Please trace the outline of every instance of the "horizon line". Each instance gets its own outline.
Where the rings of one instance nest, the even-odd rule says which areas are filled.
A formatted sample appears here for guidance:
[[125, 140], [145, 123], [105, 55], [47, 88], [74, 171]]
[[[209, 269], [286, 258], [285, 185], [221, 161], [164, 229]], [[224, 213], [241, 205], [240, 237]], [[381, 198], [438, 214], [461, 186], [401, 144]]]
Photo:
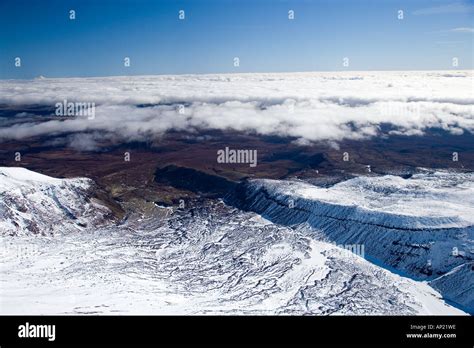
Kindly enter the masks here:
[[107, 75], [85, 76], [62, 76], [58, 77], [41, 75], [31, 78], [0, 78], [0, 81], [13, 81], [17, 80], [26, 81], [30, 80], [67, 79], [78, 79], [97, 78], [132, 77], [147, 77], [152, 76], [156, 77], [163, 76], [161, 77], [172, 76], [211, 76], [234, 75], [281, 74], [293, 74], [316, 73], [351, 73], [374, 72], [442, 72], [474, 72], [474, 68], [466, 69], [404, 69], [382, 70], [374, 69], [376, 70], [315, 70], [295, 71], [261, 72], [234, 72], [212, 73], [198, 73], [154, 74], [119, 75]]

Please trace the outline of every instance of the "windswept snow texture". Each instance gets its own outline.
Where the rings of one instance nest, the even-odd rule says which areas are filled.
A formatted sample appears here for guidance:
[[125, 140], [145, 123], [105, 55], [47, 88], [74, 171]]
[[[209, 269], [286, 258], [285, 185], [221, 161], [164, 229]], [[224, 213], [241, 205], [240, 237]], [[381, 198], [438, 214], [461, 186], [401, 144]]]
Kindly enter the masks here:
[[[288, 227], [276, 225], [252, 212], [244, 212], [218, 201], [203, 200], [195, 202], [187, 210], [176, 210], [165, 219], [147, 218], [97, 228], [91, 227], [68, 233], [42, 236], [27, 234], [14, 236], [2, 235], [0, 239], [0, 314], [131, 314], [313, 314], [320, 315], [343, 314], [391, 314], [398, 315], [421, 314], [464, 314], [459, 310], [446, 304], [438, 293], [426, 283], [408, 279], [392, 273], [332, 244], [316, 240], [311, 230], [294, 230]], [[65, 184], [63, 189], [69, 196], [71, 189], [64, 181], [36, 175], [27, 171], [21, 171], [15, 181], [6, 175], [0, 177], [1, 185], [8, 185], [10, 190], [19, 190], [26, 201], [37, 197], [31, 193], [56, 184], [56, 197], [62, 197], [58, 185]], [[50, 215], [40, 211], [30, 211], [39, 226], [47, 226], [54, 212], [61, 216], [63, 212], [51, 209]], [[70, 200], [68, 207], [83, 202], [83, 198], [68, 196]], [[11, 174], [11, 169], [2, 169], [2, 173]], [[74, 183], [88, 182], [78, 178]]]
[[[46, 118], [20, 112], [12, 119], [0, 120], [0, 140], [25, 138], [36, 136], [69, 134], [70, 146], [90, 150], [104, 139], [120, 141], [147, 140], [170, 131], [229, 130], [290, 137], [303, 144], [315, 141], [338, 141], [346, 139], [366, 139], [380, 135], [382, 126], [389, 126], [389, 134], [422, 135], [428, 129], [440, 129], [456, 135], [474, 131], [474, 99], [472, 93], [473, 71], [410, 71], [406, 72], [333, 72], [206, 75], [150, 76], [95, 78], [40, 79], [27, 81], [8, 80], [0, 81], [0, 103], [7, 105], [50, 105], [54, 116], [54, 105], [63, 101], [74, 102], [96, 103], [94, 120], [83, 117], [60, 117]], [[184, 106], [184, 113], [180, 111], [180, 105]], [[81, 134], [80, 139], [73, 134]]]
[[342, 314], [394, 314], [463, 314], [458, 310], [447, 305], [440, 299], [440, 295], [426, 284], [402, 278], [329, 244], [316, 241], [309, 236], [284, 227], [278, 227], [252, 213], [243, 213], [220, 204], [212, 204], [184, 213], [178, 212], [162, 226], [152, 222], [138, 229], [130, 226], [54, 237], [3, 239], [2, 248], [0, 309], [2, 314], [96, 314], [100, 313], [171, 314], [313, 314], [321, 315]]
[[93, 185], [92, 181], [84, 178], [74, 179], [56, 179], [18, 167], [2, 167], [0, 171], [0, 235], [43, 234], [49, 234], [78, 231], [89, 225], [96, 226], [104, 222], [104, 215], [109, 213], [107, 208], [90, 199], [88, 193]]
[[[414, 175], [407, 179], [389, 175], [380, 177], [358, 177], [327, 187], [319, 187], [300, 181], [254, 180], [240, 185], [231, 200], [239, 207], [256, 212], [273, 221], [284, 225], [310, 227], [318, 237], [341, 244], [364, 244], [366, 255], [376, 263], [382, 263], [416, 279], [432, 280], [432, 285], [441, 290], [443, 295], [474, 312], [473, 303], [474, 294], [472, 269], [474, 257], [474, 175], [448, 172], [427, 172]], [[462, 265], [466, 267], [449, 275], [445, 274]], [[445, 279], [434, 280], [443, 275]], [[451, 280], [461, 287], [455, 286]]]

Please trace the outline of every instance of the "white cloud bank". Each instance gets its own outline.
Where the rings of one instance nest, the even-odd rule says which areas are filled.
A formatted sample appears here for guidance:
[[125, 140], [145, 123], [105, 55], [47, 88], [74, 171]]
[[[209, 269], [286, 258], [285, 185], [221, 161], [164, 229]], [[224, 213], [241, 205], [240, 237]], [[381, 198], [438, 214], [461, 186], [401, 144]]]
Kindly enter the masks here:
[[[423, 72], [342, 72], [209, 75], [151, 76], [94, 78], [40, 79], [26, 81], [12, 80], [0, 81], [0, 103], [52, 105], [64, 101], [96, 103], [95, 118], [91, 120], [84, 117], [57, 117], [43, 121], [40, 117], [28, 122], [23, 121], [0, 128], [0, 140], [69, 133], [78, 133], [70, 138], [74, 148], [92, 149], [97, 139], [106, 138], [122, 141], [150, 139], [171, 130], [197, 131], [207, 129], [245, 131], [259, 134], [297, 137], [301, 143], [316, 141], [337, 141], [345, 139], [366, 139], [380, 134], [380, 125], [389, 123], [397, 134], [420, 135], [428, 128], [440, 128], [455, 134], [474, 131], [474, 118], [473, 71]], [[179, 112], [179, 104], [185, 104], [184, 114]], [[136, 107], [145, 103], [148, 107]]]

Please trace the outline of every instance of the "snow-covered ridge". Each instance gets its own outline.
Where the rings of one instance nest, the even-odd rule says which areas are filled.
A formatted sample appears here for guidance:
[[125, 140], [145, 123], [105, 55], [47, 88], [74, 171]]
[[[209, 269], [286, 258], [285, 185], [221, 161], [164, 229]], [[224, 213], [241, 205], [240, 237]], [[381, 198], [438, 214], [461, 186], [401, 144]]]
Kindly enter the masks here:
[[[374, 262], [390, 267], [416, 279], [430, 280], [442, 276], [457, 267], [466, 264], [469, 270], [474, 263], [474, 203], [473, 174], [442, 172], [417, 174], [408, 179], [393, 176], [375, 177], [359, 177], [345, 181], [328, 188], [317, 187], [307, 183], [296, 181], [254, 180], [239, 185], [234, 195], [229, 197], [229, 202], [243, 209], [254, 211], [274, 222], [298, 228], [308, 228], [314, 231], [316, 237], [342, 244], [363, 244], [366, 256]], [[474, 312], [473, 303], [474, 291], [472, 287], [461, 294], [450, 287], [450, 278], [459, 282], [459, 273], [456, 278], [448, 277], [442, 282], [434, 282], [447, 298], [468, 308], [470, 312]], [[472, 282], [473, 272], [462, 272], [466, 283]]]
[[252, 181], [250, 184], [255, 191], [265, 189], [273, 198], [288, 205], [290, 199], [299, 203], [295, 205], [296, 209], [308, 210], [329, 217], [342, 218], [346, 220], [367, 223], [389, 228], [414, 230], [419, 229], [439, 229], [468, 227], [474, 225], [474, 174], [470, 173], [465, 174], [461, 173], [436, 172], [417, 174], [408, 179], [390, 175], [375, 177], [359, 177], [341, 182], [329, 188], [319, 187], [301, 181], [284, 181], [264, 179]]
[[109, 213], [109, 209], [90, 199], [90, 191], [93, 187], [93, 182], [88, 178], [60, 179], [54, 178], [19, 167], [0, 167], [0, 234], [50, 234], [75, 231], [98, 224], [104, 219], [104, 214]]
[[16, 185], [21, 186], [29, 185], [31, 186], [35, 185], [39, 183], [46, 184], [60, 184], [63, 180], [44, 175], [21, 167], [0, 167], [0, 175], [2, 175], [2, 181], [0, 181], [0, 189], [5, 190], [11, 188]]

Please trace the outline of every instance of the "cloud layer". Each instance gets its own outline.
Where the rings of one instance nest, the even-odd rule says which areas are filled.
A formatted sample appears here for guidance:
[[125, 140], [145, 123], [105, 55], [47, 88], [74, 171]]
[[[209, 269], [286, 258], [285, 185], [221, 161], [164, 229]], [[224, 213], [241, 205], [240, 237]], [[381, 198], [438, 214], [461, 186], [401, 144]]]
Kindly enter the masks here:
[[366, 139], [380, 134], [380, 125], [389, 124], [395, 134], [420, 135], [429, 128], [438, 128], [457, 134], [474, 131], [474, 117], [473, 72], [469, 71], [431, 72], [348, 72], [214, 75], [149, 76], [94, 78], [42, 79], [25, 81], [11, 80], [0, 81], [0, 103], [11, 105], [54, 105], [62, 101], [96, 103], [95, 118], [60, 116], [47, 117], [41, 116], [27, 118], [17, 115], [18, 122], [7, 121], [0, 129], [0, 140], [23, 139], [34, 136], [59, 135], [69, 133], [69, 144], [75, 148], [90, 150], [96, 146], [96, 141], [105, 138], [117, 141], [143, 140], [152, 139], [170, 130], [198, 132], [202, 130], [234, 130], [261, 134], [296, 137], [301, 144], [316, 141], [339, 141], [345, 139]]
[[463, 13], [469, 13], [474, 11], [474, 5], [468, 3], [462, 2], [457, 2], [449, 4], [445, 4], [432, 7], [419, 9], [412, 12], [415, 15], [440, 15], [444, 14]]

